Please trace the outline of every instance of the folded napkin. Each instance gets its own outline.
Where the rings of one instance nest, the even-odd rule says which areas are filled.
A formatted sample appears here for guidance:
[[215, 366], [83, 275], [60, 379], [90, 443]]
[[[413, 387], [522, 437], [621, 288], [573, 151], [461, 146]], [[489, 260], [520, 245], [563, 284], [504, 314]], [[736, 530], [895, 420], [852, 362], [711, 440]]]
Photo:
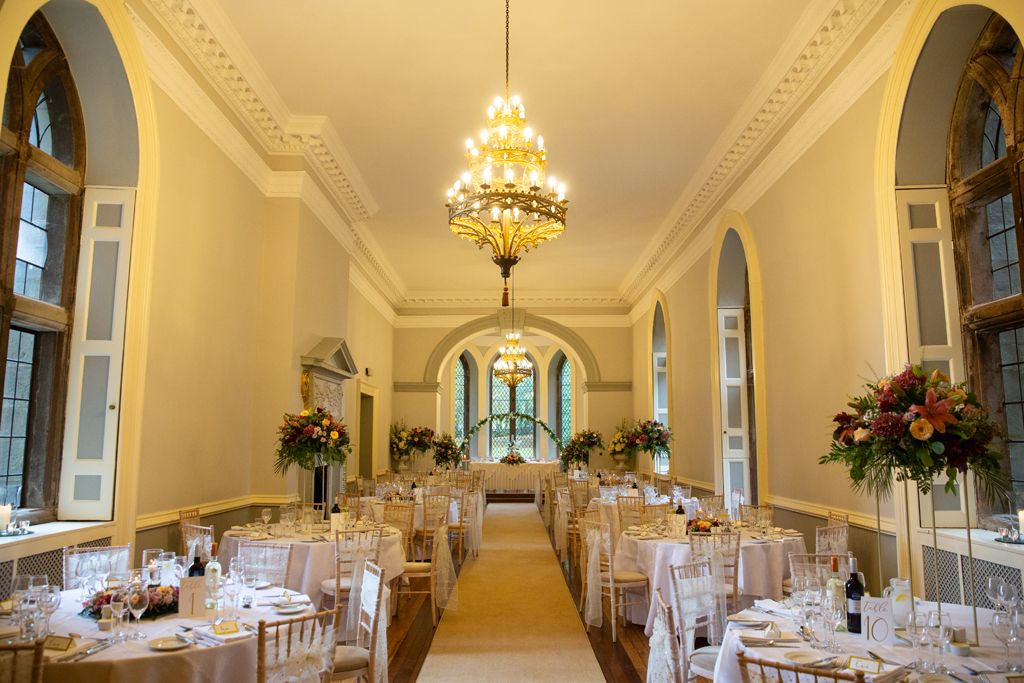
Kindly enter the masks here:
[[789, 617], [793, 616], [792, 611], [783, 604], [777, 601], [769, 599], [760, 599], [754, 601], [754, 606], [768, 613]]
[[771, 641], [787, 643], [789, 642], [798, 643], [803, 641], [796, 632], [781, 631], [774, 623], [763, 629], [745, 629], [739, 630], [737, 634], [741, 641], [746, 645], [751, 645], [756, 647], [758, 643], [765, 643]]
[[743, 622], [760, 622], [773, 621], [768, 614], [748, 609], [744, 609], [738, 613], [726, 616], [728, 621]]
[[[866, 675], [865, 680], [871, 683], [894, 683], [900, 680], [907, 675], [908, 669], [904, 666], [891, 665], [887, 664], [882, 664], [882, 673], [876, 674], [870, 674]], [[995, 679], [990, 679], [991, 683], [997, 683]]]
[[212, 627], [198, 627], [193, 629], [193, 633], [198, 633], [205, 637], [224, 643], [246, 638], [251, 637], [255, 634], [244, 628], [241, 622], [237, 622], [240, 630], [236, 633], [220, 635], [213, 632]]

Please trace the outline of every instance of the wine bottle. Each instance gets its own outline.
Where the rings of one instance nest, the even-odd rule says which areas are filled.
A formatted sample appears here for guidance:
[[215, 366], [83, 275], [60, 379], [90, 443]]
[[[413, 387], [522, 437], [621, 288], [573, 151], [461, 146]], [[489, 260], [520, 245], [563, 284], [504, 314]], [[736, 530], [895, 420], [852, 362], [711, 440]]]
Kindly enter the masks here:
[[675, 513], [677, 515], [685, 515], [686, 513], [683, 507], [683, 505], [681, 501], [680, 501], [677, 506]]
[[197, 554], [194, 559], [193, 564], [189, 567], [188, 572], [189, 577], [204, 576], [204, 566], [201, 561], [199, 555]]
[[826, 584], [826, 590], [836, 600], [838, 604], [846, 606], [846, 595], [845, 586], [839, 574], [839, 560], [838, 556], [831, 556], [830, 561], [831, 575]]
[[857, 567], [857, 559], [850, 554], [849, 559], [850, 578], [845, 585], [845, 591], [847, 606], [847, 630], [851, 633], [861, 634], [861, 600], [864, 594], [865, 587], [861, 581]]
[[206, 591], [206, 599], [205, 603], [206, 609], [217, 609], [221, 592], [220, 580], [222, 571], [217, 556], [218, 548], [217, 543], [213, 543], [211, 547], [211, 554], [210, 559], [206, 565], [204, 574]]
[[338, 503], [337, 498], [334, 502], [330, 512], [332, 513], [330, 514], [339, 514], [341, 511], [340, 507]]

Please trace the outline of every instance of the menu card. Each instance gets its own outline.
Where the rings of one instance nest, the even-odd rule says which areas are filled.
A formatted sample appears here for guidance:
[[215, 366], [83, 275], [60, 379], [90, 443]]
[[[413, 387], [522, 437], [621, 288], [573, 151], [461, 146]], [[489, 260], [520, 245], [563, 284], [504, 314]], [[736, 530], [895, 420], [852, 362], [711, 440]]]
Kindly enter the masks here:
[[205, 577], [200, 576], [196, 577], [184, 577], [180, 579], [179, 592], [178, 613], [179, 617], [204, 617], [206, 612], [205, 605]]

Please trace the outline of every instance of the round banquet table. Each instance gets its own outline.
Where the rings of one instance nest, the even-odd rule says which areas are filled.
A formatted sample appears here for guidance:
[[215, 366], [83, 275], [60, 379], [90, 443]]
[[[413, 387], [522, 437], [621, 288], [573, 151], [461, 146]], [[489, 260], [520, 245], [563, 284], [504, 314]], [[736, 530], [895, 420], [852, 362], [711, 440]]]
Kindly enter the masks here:
[[[944, 654], [945, 664], [965, 679], [969, 678], [961, 667], [966, 665], [978, 670], [992, 670], [1003, 661], [1004, 649], [994, 636], [989, 626], [994, 610], [978, 608], [979, 638], [983, 646], [971, 648], [971, 655], [966, 657], [955, 656], [949, 653]], [[737, 656], [738, 651], [745, 650], [746, 656], [769, 660], [783, 660], [788, 648], [768, 648], [744, 647], [737, 634], [740, 628], [730, 623], [720, 650], [714, 673], [714, 681], [742, 681]], [[910, 645], [903, 643], [892, 645], [866, 642], [863, 635], [837, 631], [836, 638], [845, 655], [868, 657], [867, 648], [889, 662], [901, 665], [913, 662], [913, 650]], [[969, 639], [973, 639], [973, 622], [970, 606], [942, 604], [943, 614], [951, 617], [954, 626], [963, 627], [967, 630]], [[783, 615], [790, 614], [789, 610], [780, 610], [775, 614], [759, 614], [758, 618], [775, 621], [781, 631], [797, 631], [796, 621]], [[916, 600], [916, 611], [926, 613], [935, 608], [935, 603]], [[993, 683], [1001, 683], [1006, 680], [1005, 675], [989, 674], [987, 679]], [[815, 649], [806, 644], [801, 644], [800, 650]], [[871, 683], [877, 676], [868, 675], [865, 680]], [[822, 651], [822, 658], [828, 654]]]
[[[789, 576], [789, 554], [806, 552], [803, 535], [785, 536], [781, 540], [763, 541], [754, 539], [744, 530], [741, 535], [738, 572], [738, 587], [740, 594], [777, 599], [782, 599], [782, 581]], [[619, 535], [614, 566], [619, 570], [640, 572], [648, 576], [651, 596], [659, 588], [665, 596], [672, 594], [670, 571], [672, 566], [692, 562], [689, 542], [685, 539], [641, 539], [626, 533]], [[650, 637], [656, 612], [654, 600], [647, 611], [640, 604], [630, 608], [630, 621], [645, 624], [645, 633]]]
[[[311, 596], [315, 604], [319, 605], [322, 598], [320, 587], [323, 581], [334, 577], [336, 568], [333, 538], [330, 542], [316, 541], [315, 537], [332, 538], [330, 532], [318, 534], [258, 540], [254, 542], [279, 543], [290, 543], [292, 547], [289, 569], [285, 584], [286, 588]], [[392, 533], [382, 536], [378, 562], [384, 573], [385, 581], [390, 581], [403, 573], [405, 557], [402, 535], [396, 528], [388, 527]], [[246, 532], [226, 531], [222, 537], [219, 551], [222, 565], [226, 570], [231, 559], [237, 555], [239, 540], [246, 540]]]
[[[180, 625], [196, 626], [210, 622], [207, 618], [179, 618], [175, 613], [152, 620], [143, 619], [140, 628], [149, 638], [144, 641], [130, 641], [112, 646], [77, 662], [45, 662], [43, 670], [43, 683], [200, 683], [249, 682], [256, 680], [257, 638], [252, 635], [211, 647], [191, 645], [184, 649], [170, 652], [155, 652], [149, 649], [147, 640], [181, 633]], [[107, 638], [111, 633], [99, 631], [96, 621], [80, 615], [80, 590], [63, 591], [61, 605], [51, 619], [51, 633], [58, 635], [76, 633], [87, 639]], [[279, 615], [269, 607], [257, 607], [238, 610], [242, 622], [255, 626], [261, 619], [272, 622], [287, 618]], [[280, 595], [280, 588], [257, 591], [257, 605], [272, 595]]]

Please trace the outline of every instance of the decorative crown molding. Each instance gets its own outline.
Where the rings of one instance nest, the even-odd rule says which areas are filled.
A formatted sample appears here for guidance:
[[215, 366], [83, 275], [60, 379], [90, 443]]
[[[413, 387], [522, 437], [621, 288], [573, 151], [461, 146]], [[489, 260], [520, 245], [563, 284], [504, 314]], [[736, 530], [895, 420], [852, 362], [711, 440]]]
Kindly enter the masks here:
[[[615, 292], [597, 292], [589, 294], [580, 294], [571, 292], [539, 291], [537, 292], [516, 293], [515, 300], [517, 306], [535, 306], [614, 307], [624, 307], [626, 302]], [[475, 306], [496, 307], [500, 301], [500, 292], [497, 288], [473, 292], [461, 291], [446, 292], [442, 291], [432, 292], [407, 292], [403, 301], [403, 305], [411, 308], [420, 307], [430, 308], [435, 307], [464, 307]]]
[[367, 186], [325, 117], [305, 117], [292, 115], [222, 11], [216, 4], [202, 0], [144, 0], [146, 5], [270, 154], [300, 154], [309, 159], [345, 210], [351, 222], [367, 220], [378, 208]]
[[738, 131], [726, 131], [732, 138], [716, 148], [724, 149], [710, 168], [702, 182], [687, 189], [680, 201], [681, 214], [652, 241], [620, 288], [624, 299], [632, 302], [645, 291], [665, 264], [671, 262], [677, 250], [686, 238], [730, 187], [733, 181], [743, 172], [807, 97], [850, 42], [884, 2], [884, 0], [838, 0], [767, 95]]

